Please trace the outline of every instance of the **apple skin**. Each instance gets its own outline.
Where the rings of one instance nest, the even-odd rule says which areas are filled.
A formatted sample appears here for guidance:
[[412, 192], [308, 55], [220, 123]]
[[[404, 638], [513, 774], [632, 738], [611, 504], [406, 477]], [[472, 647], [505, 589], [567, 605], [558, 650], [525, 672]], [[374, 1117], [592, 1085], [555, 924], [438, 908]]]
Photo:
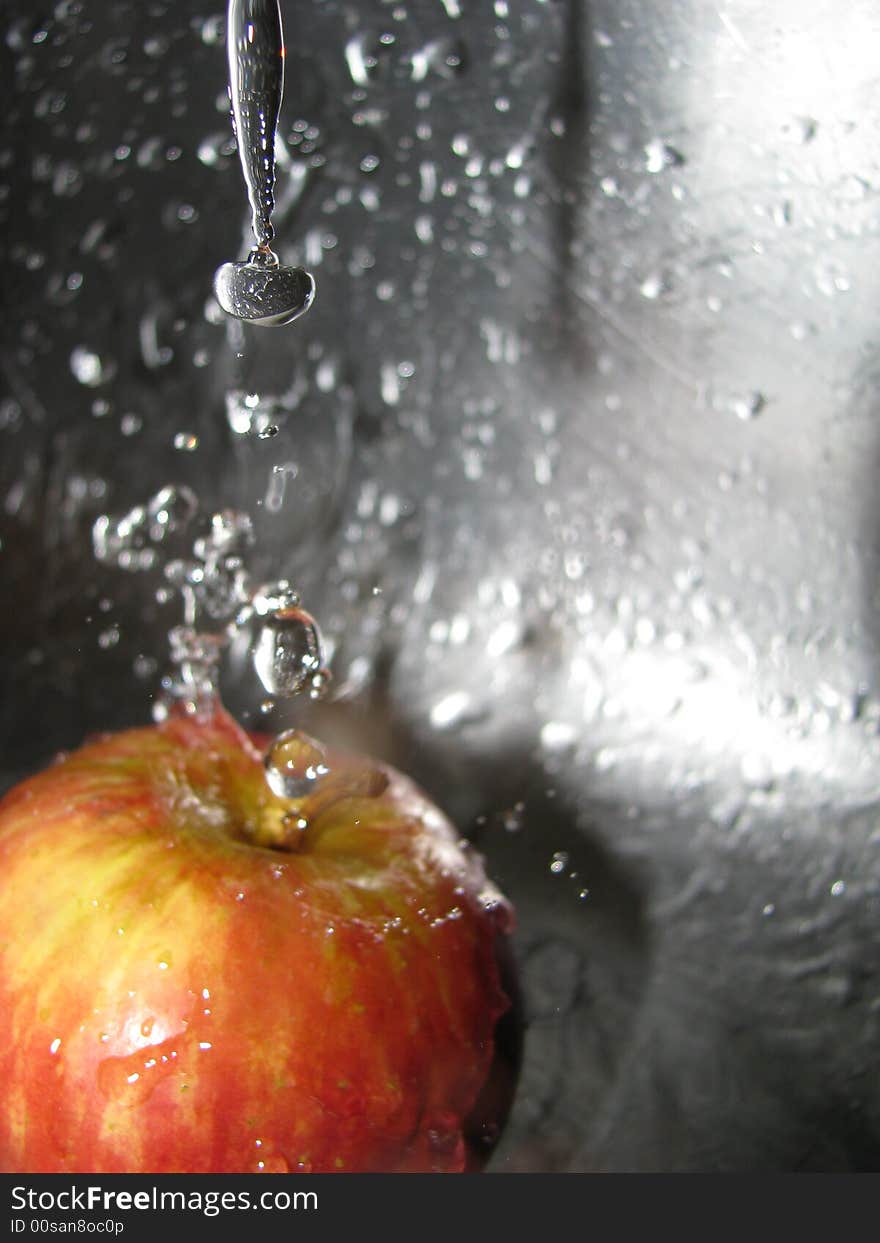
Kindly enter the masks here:
[[509, 1006], [497, 967], [513, 913], [443, 815], [400, 773], [360, 758], [330, 755], [330, 773], [318, 792], [292, 805], [309, 823], [296, 853], [270, 843], [290, 804], [269, 790], [257, 741], [219, 709], [207, 722], [180, 717], [92, 741], [19, 785], [0, 802], [0, 1077], [0, 1168], [7, 1172], [456, 1172], [468, 1168], [463, 1128], [490, 1075], [496, 1023]]

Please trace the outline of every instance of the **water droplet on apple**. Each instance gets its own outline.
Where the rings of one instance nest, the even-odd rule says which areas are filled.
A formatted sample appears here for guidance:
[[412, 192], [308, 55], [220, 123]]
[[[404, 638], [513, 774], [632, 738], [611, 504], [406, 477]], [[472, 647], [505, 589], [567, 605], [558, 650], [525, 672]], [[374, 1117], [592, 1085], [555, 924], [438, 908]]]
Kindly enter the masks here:
[[256, 1163], [256, 1171], [260, 1173], [278, 1173], [285, 1174], [289, 1172], [289, 1164], [283, 1156], [275, 1154], [276, 1155], [266, 1156], [260, 1159]]
[[[280, 734], [269, 747], [264, 759], [266, 778], [271, 790], [280, 798], [293, 799], [306, 797], [315, 792], [322, 780], [331, 775], [325, 749], [320, 743], [297, 730], [291, 729]], [[285, 816], [284, 826], [298, 832], [298, 825], [286, 823], [291, 817]]]
[[161, 1082], [173, 1074], [184, 1075], [180, 1062], [181, 1037], [170, 1037], [162, 1043], [145, 1046], [128, 1055], [108, 1057], [99, 1063], [97, 1073], [98, 1087], [104, 1096], [125, 1105], [135, 1105], [147, 1099]]
[[515, 924], [512, 908], [497, 890], [493, 888], [481, 894], [480, 898], [483, 908], [498, 929], [503, 934], [509, 934], [513, 932]]
[[441, 1115], [427, 1131], [428, 1146], [436, 1162], [435, 1169], [439, 1171], [460, 1166], [464, 1159], [464, 1141], [456, 1120], [449, 1115]]
[[266, 691], [273, 696], [292, 697], [299, 693], [310, 679], [323, 668], [321, 641], [317, 624], [312, 616], [298, 607], [286, 607], [271, 613], [263, 620], [253, 654], [254, 667]]

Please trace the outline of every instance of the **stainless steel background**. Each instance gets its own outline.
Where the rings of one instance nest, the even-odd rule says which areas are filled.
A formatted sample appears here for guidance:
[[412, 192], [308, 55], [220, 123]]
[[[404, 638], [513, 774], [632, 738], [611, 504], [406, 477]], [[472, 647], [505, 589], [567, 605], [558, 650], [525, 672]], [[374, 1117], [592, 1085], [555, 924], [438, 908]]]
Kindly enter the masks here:
[[[294, 327], [240, 341], [208, 305], [213, 268], [244, 253], [245, 200], [228, 124], [220, 5], [7, 2], [2, 55], [3, 403], [0, 407], [1, 755], [9, 781], [95, 729], [147, 720], [174, 609], [153, 603], [156, 581], [96, 565], [88, 532], [97, 513], [122, 511], [172, 480], [195, 487], [204, 504], [248, 507], [258, 520], [256, 571], [293, 576], [332, 640], [339, 701], [314, 717], [297, 708], [290, 717], [348, 738], [410, 770], [473, 838], [515, 903], [527, 1025], [520, 1088], [493, 1170], [869, 1170], [880, 1165], [878, 796], [877, 363], [880, 9], [870, 2], [555, 0], [282, 0], [289, 54], [277, 223], [282, 260], [311, 267], [319, 284], [315, 307]], [[277, 394], [279, 435], [266, 441], [229, 430], [223, 394], [232, 383]], [[242, 719], [256, 720], [261, 689], [233, 662], [225, 694]], [[271, 513], [267, 499], [276, 464], [288, 466], [283, 503]], [[193, 453], [173, 447], [179, 431], [199, 437]]]

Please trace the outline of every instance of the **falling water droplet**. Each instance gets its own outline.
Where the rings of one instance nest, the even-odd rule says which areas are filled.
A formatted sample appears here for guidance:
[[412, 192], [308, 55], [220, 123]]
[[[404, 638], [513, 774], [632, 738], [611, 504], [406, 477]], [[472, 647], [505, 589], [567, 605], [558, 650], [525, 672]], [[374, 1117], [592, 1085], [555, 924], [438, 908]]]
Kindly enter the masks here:
[[302, 691], [310, 678], [321, 670], [323, 665], [321, 641], [317, 624], [311, 615], [298, 607], [286, 607], [269, 614], [263, 621], [253, 653], [254, 667], [266, 691], [272, 696], [293, 697]]
[[[322, 780], [330, 775], [326, 751], [320, 743], [299, 731], [292, 729], [282, 733], [273, 741], [264, 757], [266, 780], [271, 790], [279, 797], [288, 799], [303, 798], [315, 792]], [[307, 826], [305, 820], [300, 825], [298, 817], [285, 818], [285, 829], [304, 831]]]

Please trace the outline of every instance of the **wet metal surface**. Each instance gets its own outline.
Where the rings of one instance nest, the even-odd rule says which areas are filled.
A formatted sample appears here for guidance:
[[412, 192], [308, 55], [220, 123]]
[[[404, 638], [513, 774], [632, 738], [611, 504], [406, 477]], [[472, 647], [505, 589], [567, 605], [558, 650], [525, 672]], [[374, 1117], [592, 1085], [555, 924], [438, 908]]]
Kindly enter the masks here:
[[[410, 771], [474, 840], [519, 910], [517, 945], [527, 1021], [521, 1088], [493, 1170], [877, 1169], [880, 1164], [880, 963], [877, 419], [877, 359], [880, 17], [874, 4], [736, 0], [721, 6], [539, 0], [414, 0], [396, 5], [284, 0], [288, 53], [275, 211], [282, 262], [314, 270], [321, 294], [306, 320], [272, 335], [229, 324], [210, 297], [217, 262], [248, 247], [249, 226], [227, 114], [224, 18], [192, 3], [84, 3], [11, 7], [0, 62], [7, 98], [0, 156], [4, 296], [0, 468], [4, 768], [9, 781], [94, 730], [148, 719], [171, 624], [149, 575], [129, 576], [94, 561], [90, 531], [98, 514], [124, 511], [171, 482], [192, 488], [203, 505], [245, 508], [255, 520], [254, 580], [288, 577], [304, 593], [331, 650], [337, 701], [295, 717], [313, 734], [350, 740]], [[225, 670], [225, 695], [241, 719], [257, 720], [262, 692], [243, 657]]]

